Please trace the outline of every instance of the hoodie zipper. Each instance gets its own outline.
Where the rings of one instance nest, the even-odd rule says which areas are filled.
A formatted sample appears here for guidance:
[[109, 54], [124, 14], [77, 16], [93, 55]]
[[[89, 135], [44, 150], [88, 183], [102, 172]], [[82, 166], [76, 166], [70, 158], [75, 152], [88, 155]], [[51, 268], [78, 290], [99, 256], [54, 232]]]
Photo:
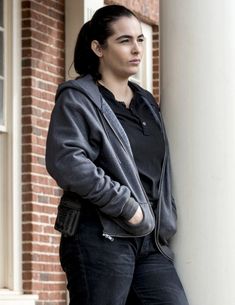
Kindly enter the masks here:
[[[125, 146], [119, 136], [116, 132], [113, 127], [108, 120], [105, 114], [103, 113], [104, 116], [107, 122], [117, 138], [125, 151], [127, 152], [127, 154], [131, 161], [134, 166], [136, 176], [143, 192], [146, 201], [149, 206], [152, 215], [154, 218], [154, 213], [152, 209], [151, 205], [149, 201], [146, 193], [141, 182], [135, 162], [132, 154], [128, 151], [127, 150]], [[135, 236], [138, 237], [142, 237], [140, 236]], [[120, 237], [122, 236], [118, 236], [116, 237]], [[145, 234], [146, 235], [141, 235], [143, 236], [147, 235]]]
[[[164, 256], [171, 260], [173, 260], [163, 251], [159, 241], [160, 224], [161, 204], [160, 196], [161, 196], [162, 185], [163, 177], [163, 173], [165, 169], [166, 159], [166, 151], [165, 149], [163, 164], [161, 173], [159, 189], [160, 189], [159, 194], [158, 214], [157, 225], [157, 229], [155, 226], [154, 232], [155, 242], [158, 249]], [[132, 162], [133, 162], [135, 171], [136, 172], [136, 176], [138, 180], [144, 195], [147, 203], [148, 203], [152, 216], [155, 217], [153, 210], [146, 193], [141, 182], [135, 162], [133, 156], [126, 148], [119, 136], [116, 132], [112, 125], [110, 123], [105, 114], [103, 112], [103, 115], [107, 122], [110, 127], [119, 141], [123, 148], [127, 153]], [[113, 237], [130, 237], [128, 236], [124, 236], [111, 234], [104, 232], [103, 231], [103, 236], [111, 241], [113, 241]], [[163, 127], [164, 129], [161, 113], [159, 112], [162, 129]], [[163, 132], [164, 141], [166, 147], [166, 143], [165, 132]], [[136, 237], [140, 237], [148, 235], [146, 234], [145, 234], [141, 236], [134, 236]]]
[[160, 180], [160, 184], [159, 201], [157, 209], [158, 209], [157, 220], [157, 229], [155, 226], [155, 235], [154, 233], [155, 241], [156, 245], [159, 251], [166, 257], [172, 261], [173, 261], [172, 258], [167, 255], [162, 249], [161, 245], [159, 241], [160, 226], [161, 218], [160, 220], [161, 210], [161, 201], [162, 185], [163, 175], [163, 171], [165, 167], [166, 161], [166, 157], [164, 157], [164, 159], [163, 163], [161, 176]]
[[[158, 216], [157, 223], [157, 228], [155, 228], [155, 235], [154, 233], [155, 238], [155, 242], [158, 249], [163, 255], [172, 261], [174, 260], [166, 254], [162, 249], [161, 245], [159, 241], [160, 226], [161, 204], [161, 199], [163, 180], [163, 174], [165, 170], [166, 162], [166, 151], [165, 149], [164, 157], [161, 174], [160, 178], [159, 193], [159, 198], [158, 209], [158, 213], [157, 218]], [[159, 114], [162, 128], [163, 128], [163, 136], [165, 144], [165, 147], [167, 147], [166, 139], [165, 134], [162, 116], [159, 110]]]

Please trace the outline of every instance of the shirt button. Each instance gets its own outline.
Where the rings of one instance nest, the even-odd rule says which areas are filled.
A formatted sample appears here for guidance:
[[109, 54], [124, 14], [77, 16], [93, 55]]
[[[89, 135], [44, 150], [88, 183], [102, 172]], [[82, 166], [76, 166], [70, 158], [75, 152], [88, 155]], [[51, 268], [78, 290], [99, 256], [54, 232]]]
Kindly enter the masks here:
[[142, 122], [143, 126], [146, 126], [146, 122]]

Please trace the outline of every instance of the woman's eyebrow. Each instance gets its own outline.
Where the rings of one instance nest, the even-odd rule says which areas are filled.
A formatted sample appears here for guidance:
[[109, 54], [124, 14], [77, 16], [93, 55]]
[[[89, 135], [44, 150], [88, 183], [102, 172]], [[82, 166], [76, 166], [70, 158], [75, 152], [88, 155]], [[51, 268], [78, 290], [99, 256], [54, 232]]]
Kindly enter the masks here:
[[[130, 35], [122, 35], [118, 37], [114, 40], [120, 40], [126, 38], [131, 39], [134, 37]], [[138, 35], [137, 39], [138, 38], [144, 38], [144, 36], [145, 35], [142, 34]]]

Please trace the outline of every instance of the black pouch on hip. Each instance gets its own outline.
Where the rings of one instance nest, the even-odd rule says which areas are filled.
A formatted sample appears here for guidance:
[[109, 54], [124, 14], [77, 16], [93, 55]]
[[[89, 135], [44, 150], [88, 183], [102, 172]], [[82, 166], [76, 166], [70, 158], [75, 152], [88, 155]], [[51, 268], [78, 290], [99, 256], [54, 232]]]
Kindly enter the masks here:
[[62, 196], [61, 200], [58, 207], [58, 211], [54, 227], [57, 231], [61, 232], [63, 236], [74, 236], [76, 232], [78, 226], [81, 208], [81, 203], [78, 202], [67, 198], [64, 198], [64, 196]]

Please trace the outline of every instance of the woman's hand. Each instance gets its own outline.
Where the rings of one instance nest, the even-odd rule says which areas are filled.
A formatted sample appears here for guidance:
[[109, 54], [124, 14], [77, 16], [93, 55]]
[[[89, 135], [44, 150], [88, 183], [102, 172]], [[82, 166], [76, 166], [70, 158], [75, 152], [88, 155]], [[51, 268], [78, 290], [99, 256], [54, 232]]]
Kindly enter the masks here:
[[143, 216], [142, 209], [140, 207], [140, 205], [132, 218], [128, 220], [129, 223], [133, 225], [137, 225], [137, 224], [141, 223], [142, 219], [143, 221]]

